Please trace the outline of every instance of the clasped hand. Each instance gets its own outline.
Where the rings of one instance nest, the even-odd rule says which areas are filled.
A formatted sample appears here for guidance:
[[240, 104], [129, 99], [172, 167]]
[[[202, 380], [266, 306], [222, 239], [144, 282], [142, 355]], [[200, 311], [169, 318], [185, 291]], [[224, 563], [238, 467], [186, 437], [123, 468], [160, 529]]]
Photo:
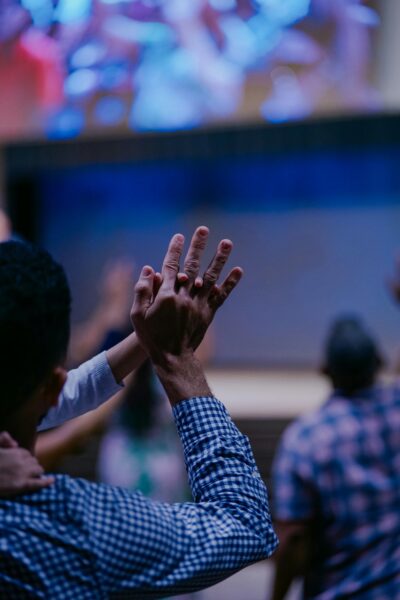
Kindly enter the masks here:
[[202, 226], [196, 229], [184, 262], [183, 273], [179, 272], [180, 259], [183, 251], [184, 238], [180, 233], [172, 236], [162, 267], [161, 274], [156, 273], [152, 267], [147, 266], [143, 268], [139, 279], [135, 287], [135, 295], [131, 313], [131, 317], [137, 336], [155, 364], [162, 364], [170, 355], [178, 356], [193, 352], [201, 342], [217, 310], [228, 297], [241, 278], [243, 270], [238, 267], [233, 268], [220, 286], [216, 284], [232, 249], [232, 241], [223, 239], [218, 245], [215, 255], [202, 277], [199, 276], [201, 258], [206, 246], [209, 232], [206, 227]]

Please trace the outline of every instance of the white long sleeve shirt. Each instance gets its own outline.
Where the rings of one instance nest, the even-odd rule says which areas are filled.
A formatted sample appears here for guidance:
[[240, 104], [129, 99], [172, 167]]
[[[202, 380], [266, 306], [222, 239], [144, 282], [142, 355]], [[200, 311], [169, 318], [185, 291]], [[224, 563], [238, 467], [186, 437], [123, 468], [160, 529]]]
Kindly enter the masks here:
[[38, 427], [38, 431], [42, 431], [48, 429], [58, 426], [66, 421], [79, 416], [87, 412], [95, 409], [122, 389], [123, 385], [117, 383], [112, 372], [106, 357], [106, 352], [102, 352], [93, 358], [87, 361], [75, 369], [69, 371], [67, 379], [59, 399], [58, 405], [50, 409]]

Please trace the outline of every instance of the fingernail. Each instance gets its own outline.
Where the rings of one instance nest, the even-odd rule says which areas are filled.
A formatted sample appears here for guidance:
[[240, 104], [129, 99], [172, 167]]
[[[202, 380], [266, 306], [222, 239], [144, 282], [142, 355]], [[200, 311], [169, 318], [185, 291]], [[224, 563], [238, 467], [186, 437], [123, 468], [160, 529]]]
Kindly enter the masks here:
[[151, 267], [147, 266], [145, 266], [144, 268], [143, 266], [142, 274], [145, 276], [150, 276], [152, 272], [152, 271]]
[[204, 227], [206, 226], [201, 226], [201, 228], [199, 230], [199, 235], [203, 236], [201, 237], [206, 237], [208, 234], [208, 228]]
[[230, 249], [232, 245], [232, 242], [228, 240], [224, 240], [222, 243], [222, 248], [225, 250]]
[[182, 243], [184, 242], [184, 236], [181, 234], [176, 234], [176, 240]]

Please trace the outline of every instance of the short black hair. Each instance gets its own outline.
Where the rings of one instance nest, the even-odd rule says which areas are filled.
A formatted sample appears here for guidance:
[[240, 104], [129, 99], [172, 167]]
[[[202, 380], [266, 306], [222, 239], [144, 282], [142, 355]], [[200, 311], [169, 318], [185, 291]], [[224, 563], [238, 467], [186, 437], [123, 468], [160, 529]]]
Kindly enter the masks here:
[[373, 384], [378, 371], [383, 364], [382, 354], [377, 343], [360, 318], [356, 316], [343, 316], [334, 321], [329, 332], [325, 347], [325, 364], [324, 371], [331, 379], [335, 388], [339, 389], [346, 394], [352, 394]]
[[71, 299], [68, 283], [63, 268], [52, 259], [48, 252], [28, 243], [16, 241], [7, 241], [0, 244], [0, 422], [21, 407], [44, 380], [52, 368], [64, 360], [69, 340]]

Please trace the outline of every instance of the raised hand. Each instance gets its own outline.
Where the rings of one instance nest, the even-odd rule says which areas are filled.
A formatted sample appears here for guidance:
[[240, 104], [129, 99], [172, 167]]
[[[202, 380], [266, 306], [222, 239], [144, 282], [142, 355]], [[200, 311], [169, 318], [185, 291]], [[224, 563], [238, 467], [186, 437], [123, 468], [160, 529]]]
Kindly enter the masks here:
[[193, 350], [198, 347], [215, 315], [216, 311], [225, 301], [242, 277], [242, 270], [238, 267], [233, 268], [219, 287], [217, 282], [233, 248], [231, 240], [222, 240], [218, 245], [215, 255], [202, 277], [199, 275], [201, 258], [205, 248], [208, 237], [208, 229], [200, 226], [193, 235], [189, 249], [184, 262], [184, 271], [188, 280], [182, 284], [189, 292], [194, 301], [197, 312], [198, 322], [191, 339]]
[[25, 493], [38, 491], [54, 483], [53, 477], [41, 477], [45, 472], [34, 456], [27, 450], [19, 447], [10, 435], [5, 431], [0, 434], [0, 497], [7, 497]]
[[[242, 276], [242, 270], [237, 267], [232, 270], [220, 286], [216, 284], [232, 249], [232, 242], [223, 239], [219, 244], [214, 257], [202, 277], [199, 276], [201, 257], [205, 249], [209, 233], [207, 227], [198, 227], [194, 234], [184, 262], [184, 274], [178, 278], [180, 259], [183, 251], [184, 237], [177, 233], [171, 240], [163, 263], [160, 284], [152, 267], [144, 267], [135, 289], [135, 297], [131, 313], [132, 320], [137, 334], [142, 344], [155, 362], [162, 360], [165, 354], [177, 355], [193, 351], [200, 343], [217, 310], [228, 297]], [[156, 286], [157, 294], [153, 294]]]

